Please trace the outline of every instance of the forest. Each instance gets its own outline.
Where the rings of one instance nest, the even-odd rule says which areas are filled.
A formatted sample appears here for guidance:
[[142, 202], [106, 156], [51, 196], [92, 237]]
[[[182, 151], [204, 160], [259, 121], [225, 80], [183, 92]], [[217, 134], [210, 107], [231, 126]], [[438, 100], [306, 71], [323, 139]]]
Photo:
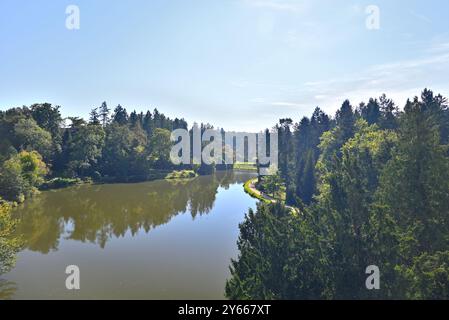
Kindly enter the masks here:
[[[46, 103], [36, 104], [0, 111], [0, 275], [11, 270], [15, 261], [15, 255], [23, 246], [20, 240], [13, 236], [18, 221], [11, 218], [12, 208], [37, 194], [42, 190], [56, 189], [83, 184], [124, 183], [140, 182], [161, 179], [187, 180], [198, 175], [211, 174], [215, 169], [215, 165], [199, 165], [175, 166], [170, 160], [170, 151], [173, 144], [171, 140], [171, 131], [178, 129], [187, 129], [187, 121], [177, 118], [171, 119], [156, 109], [144, 113], [130, 112], [120, 105], [111, 110], [104, 101], [100, 107], [91, 109], [88, 121], [78, 117], [62, 118], [61, 107]], [[193, 126], [203, 131], [212, 126], [205, 124], [198, 125], [194, 122]]]
[[0, 178], [0, 195], [5, 200], [21, 202], [43, 185], [48, 187], [63, 186], [76, 182], [76, 179], [110, 182], [144, 181], [149, 179], [160, 170], [168, 170], [172, 168], [169, 156], [171, 143], [170, 138], [171, 130], [179, 128], [187, 128], [187, 123], [182, 119], [170, 119], [156, 109], [152, 112], [141, 113], [133, 112], [129, 114], [126, 109], [119, 105], [111, 112], [105, 101], [100, 107], [93, 109], [88, 121], [76, 117], [62, 118], [60, 107], [47, 104], [36, 104], [29, 107], [15, 108], [0, 112], [0, 160], [2, 164]]
[[[260, 203], [256, 211], [250, 210], [240, 227], [239, 256], [231, 265], [232, 276], [226, 284], [226, 296], [231, 299], [449, 299], [449, 112], [446, 99], [425, 88], [420, 98], [416, 97], [400, 109], [385, 95], [354, 107], [346, 100], [333, 119], [317, 108], [310, 119], [306, 117], [296, 124], [290, 119], [282, 119], [275, 128], [279, 134], [279, 175], [285, 189], [285, 203], [300, 209], [294, 213], [280, 201], [273, 203]], [[367, 290], [365, 269], [373, 264], [380, 269], [380, 290]]]
[[[420, 96], [409, 100], [402, 109], [384, 95], [355, 106], [345, 100], [333, 118], [317, 107], [311, 117], [305, 117], [297, 123], [287, 117], [270, 129], [279, 135], [279, 169], [270, 176], [258, 177], [257, 187], [279, 200], [271, 202], [261, 201], [255, 210], [250, 210], [241, 224], [238, 242], [239, 256], [230, 264], [231, 275], [226, 284], [226, 296], [231, 299], [448, 299], [449, 294], [449, 111], [446, 98], [425, 89]], [[154, 179], [177, 169], [169, 160], [171, 130], [189, 128], [184, 119], [170, 119], [156, 109], [152, 112], [130, 113], [119, 104], [112, 112], [105, 103], [91, 111], [89, 121], [75, 117], [63, 119], [59, 107], [44, 103], [0, 112], [0, 274], [10, 269], [14, 262], [14, 255], [21, 247], [19, 239], [11, 238], [15, 223], [10, 214], [12, 204], [23, 202], [41, 189], [58, 188], [81, 182], [133, 182]], [[367, 290], [365, 269], [371, 265], [379, 266], [381, 276], [381, 290]], [[201, 174], [211, 173], [215, 167], [200, 165], [186, 168]], [[202, 129], [212, 126], [200, 124]]]

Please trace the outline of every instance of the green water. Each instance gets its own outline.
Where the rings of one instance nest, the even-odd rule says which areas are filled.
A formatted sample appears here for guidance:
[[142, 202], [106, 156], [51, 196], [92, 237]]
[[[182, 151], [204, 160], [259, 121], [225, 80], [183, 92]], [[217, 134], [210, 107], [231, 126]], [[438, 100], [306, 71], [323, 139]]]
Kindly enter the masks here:
[[[17, 266], [0, 280], [0, 298], [17, 299], [222, 299], [226, 280], [229, 276], [230, 259], [237, 256], [238, 227], [249, 207], [255, 207], [256, 201], [244, 193], [242, 184], [252, 176], [246, 173], [224, 172], [213, 176], [199, 177], [192, 181], [177, 182], [157, 181], [137, 184], [89, 185], [42, 193], [15, 210], [13, 215], [21, 220], [17, 231], [25, 242], [24, 250], [17, 255]], [[65, 269], [70, 265], [77, 265], [80, 270], [80, 290], [67, 290]]]

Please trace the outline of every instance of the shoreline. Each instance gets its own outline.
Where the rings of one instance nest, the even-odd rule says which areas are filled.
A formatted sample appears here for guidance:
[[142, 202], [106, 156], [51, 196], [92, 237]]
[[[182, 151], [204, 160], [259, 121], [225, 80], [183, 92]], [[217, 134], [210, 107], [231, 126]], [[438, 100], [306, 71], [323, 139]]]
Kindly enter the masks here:
[[[264, 193], [256, 188], [255, 183], [256, 181], [257, 183], [257, 178], [255, 178], [248, 180], [244, 185], [244, 191], [253, 198], [254, 198], [263, 202], [264, 203], [273, 204], [278, 203], [281, 201], [275, 199]], [[286, 205], [285, 203], [282, 203], [285, 207], [291, 210], [297, 215], [300, 211], [298, 208]]]

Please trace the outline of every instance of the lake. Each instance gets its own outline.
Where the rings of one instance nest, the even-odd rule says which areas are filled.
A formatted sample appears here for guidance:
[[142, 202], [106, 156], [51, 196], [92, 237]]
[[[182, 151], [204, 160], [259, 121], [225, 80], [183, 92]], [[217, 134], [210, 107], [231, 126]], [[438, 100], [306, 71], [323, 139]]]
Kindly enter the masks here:
[[[20, 220], [17, 230], [25, 242], [24, 250], [18, 254], [16, 267], [0, 280], [0, 298], [23, 299], [223, 299], [226, 279], [230, 276], [229, 267], [231, 258], [236, 258], [238, 253], [236, 242], [239, 234], [239, 226], [249, 208], [255, 208], [256, 201], [243, 192], [243, 184], [254, 175], [229, 171], [201, 177], [188, 181], [156, 181], [134, 184], [86, 185], [44, 192], [15, 209], [13, 215]], [[66, 275], [65, 270], [68, 265], [77, 265], [80, 270], [80, 290], [67, 290], [65, 286]]]

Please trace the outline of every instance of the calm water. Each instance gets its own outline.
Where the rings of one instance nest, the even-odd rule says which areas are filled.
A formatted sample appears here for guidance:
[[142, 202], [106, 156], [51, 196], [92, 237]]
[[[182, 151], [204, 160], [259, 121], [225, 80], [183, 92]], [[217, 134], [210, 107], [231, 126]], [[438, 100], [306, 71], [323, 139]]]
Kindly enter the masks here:
[[[228, 172], [181, 182], [156, 181], [138, 184], [127, 184], [84, 186], [42, 193], [15, 210], [14, 215], [22, 220], [17, 229], [25, 241], [25, 249], [19, 253], [16, 267], [0, 281], [0, 298], [25, 299], [181, 299], [222, 299], [226, 280], [229, 276], [230, 259], [237, 257], [238, 224], [243, 221], [245, 213], [249, 207], [255, 207], [256, 201], [244, 193], [242, 184], [252, 176], [248, 174]], [[81, 291], [68, 291], [65, 287], [65, 270], [68, 265], [76, 265], [80, 267]]]

